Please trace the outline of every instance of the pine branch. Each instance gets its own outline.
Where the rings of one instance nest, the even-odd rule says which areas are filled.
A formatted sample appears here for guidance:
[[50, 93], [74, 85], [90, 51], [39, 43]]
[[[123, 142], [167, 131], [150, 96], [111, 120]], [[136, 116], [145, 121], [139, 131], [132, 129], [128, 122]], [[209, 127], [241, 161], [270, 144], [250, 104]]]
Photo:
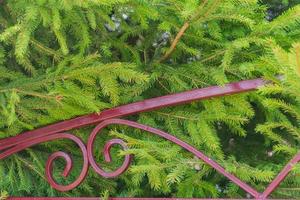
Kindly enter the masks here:
[[[0, 196], [0, 200], [5, 200], [9, 198], [9, 194], [5, 191], [1, 191]], [[2, 0], [0, 2], [1, 3]]]
[[155, 111], [157, 112], [153, 112], [158, 114], [161, 115], [165, 115], [163, 116], [171, 117], [183, 120], [197, 121], [201, 120], [198, 118], [186, 117], [184, 116], [176, 115], [163, 112], [161, 112]]
[[199, 7], [197, 10], [196, 14], [193, 15], [190, 19], [186, 21], [182, 27], [180, 29], [172, 43], [170, 47], [164, 55], [160, 58], [158, 62], [160, 63], [168, 59], [175, 49], [178, 43], [183, 36], [186, 31], [189, 27], [191, 22], [192, 22], [198, 18], [199, 18], [199, 14], [205, 5], [207, 4], [208, 0], [205, 0]]
[[179, 41], [184, 34], [186, 30], [187, 30], [190, 25], [190, 23], [189, 22], [185, 22], [184, 24], [179, 31], [172, 43], [170, 47], [167, 51], [162, 58], [160, 58], [158, 62], [160, 63], [161, 62], [166, 61], [164, 60], [168, 59], [175, 49]]
[[[281, 17], [270, 22], [264, 19], [265, 8], [255, 0], [183, 0], [129, 1], [125, 0], [93, 1], [54, 1], [10, 1], [0, 5], [0, 138], [10, 137], [27, 130], [89, 113], [99, 112], [117, 105], [177, 92], [256, 77], [264, 77], [273, 80], [278, 72], [283, 73], [285, 78], [274, 87], [270, 86], [263, 91], [205, 100], [157, 111], [140, 114], [132, 118], [143, 124], [165, 130], [214, 158], [231, 171], [257, 188], [262, 188], [282, 164], [288, 156], [296, 153], [299, 140], [300, 99], [299, 94], [299, 47], [298, 42], [300, 34], [298, 30], [299, 8], [295, 8]], [[111, 152], [115, 161], [103, 167], [114, 169], [121, 163], [124, 155], [130, 153], [135, 154], [135, 163], [130, 170], [118, 179], [107, 181], [90, 172], [84, 182], [76, 189], [62, 195], [71, 196], [96, 196], [105, 191], [110, 191], [110, 196], [140, 196], [146, 193], [150, 196], [215, 197], [244, 197], [242, 191], [228, 182], [203, 162], [174, 144], [148, 133], [127, 127], [113, 126], [120, 133], [116, 135], [110, 134], [106, 137], [116, 136], [128, 142], [129, 150]], [[57, 194], [41, 176], [44, 164], [44, 156], [24, 152], [18, 155], [18, 159], [7, 159], [0, 162], [0, 187], [8, 191], [11, 196], [20, 196], [25, 193], [34, 196], [56, 196]], [[34, 151], [43, 151], [44, 155], [62, 147], [69, 152], [76, 152], [76, 145], [69, 141], [59, 140], [35, 146]], [[298, 178], [290, 177], [282, 186], [286, 188], [297, 188], [300, 182]], [[53, 174], [59, 184], [65, 184], [75, 178], [80, 172], [79, 166], [73, 169], [70, 180], [64, 180]], [[73, 133], [85, 139], [88, 129], [78, 129]], [[294, 197], [289, 191], [280, 192], [273, 195]], [[238, 160], [228, 159], [238, 149], [240, 155]], [[65, 162], [57, 161], [54, 169], [62, 169]], [[246, 147], [253, 143], [257, 151], [253, 152]], [[82, 160], [78, 153], [71, 155], [76, 161]], [[158, 36], [162, 32], [175, 34], [170, 38], [169, 34]], [[279, 43], [276, 48], [267, 42]], [[97, 146], [103, 146], [103, 140], [99, 140]], [[275, 160], [270, 164], [266, 163], [267, 159]], [[30, 76], [29, 71], [35, 72], [35, 76]], [[263, 134], [251, 134], [256, 130]], [[266, 149], [272, 149], [270, 156]], [[163, 63], [172, 57], [172, 61]], [[251, 167], [243, 161], [257, 167]], [[118, 187], [122, 181], [123, 187]]]
[[41, 43], [34, 39], [31, 39], [30, 42], [36, 47], [40, 50], [44, 52], [48, 55], [50, 55], [54, 56], [54, 59], [57, 60], [61, 59], [62, 57], [62, 55], [61, 55], [54, 50], [50, 48], [45, 46]]
[[34, 167], [34, 165], [25, 159], [22, 158], [18, 156], [16, 156], [16, 160], [17, 159], [20, 161], [27, 167], [31, 170], [33, 170], [38, 176], [39, 174], [39, 177], [45, 180], [46, 180], [44, 174], [43, 174]]

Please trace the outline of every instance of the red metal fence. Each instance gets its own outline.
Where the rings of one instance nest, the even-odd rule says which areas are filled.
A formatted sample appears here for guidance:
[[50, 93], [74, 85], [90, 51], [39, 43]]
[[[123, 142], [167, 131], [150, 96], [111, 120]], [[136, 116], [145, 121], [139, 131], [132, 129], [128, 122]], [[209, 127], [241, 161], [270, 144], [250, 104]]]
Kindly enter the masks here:
[[[65, 159], [66, 163], [63, 176], [67, 177], [72, 167], [72, 161], [69, 155], [61, 151], [51, 154], [46, 163], [46, 178], [51, 186], [57, 190], [62, 191], [68, 191], [78, 186], [85, 178], [90, 167], [101, 176], [107, 178], [111, 178], [116, 177], [125, 172], [129, 166], [132, 159], [132, 155], [126, 155], [123, 164], [116, 170], [112, 172], [108, 172], [102, 169], [100, 165], [95, 162], [93, 152], [93, 146], [96, 136], [101, 133], [101, 130], [107, 126], [113, 124], [128, 126], [154, 134], [178, 145], [190, 152], [233, 182], [256, 199], [265, 200], [284, 179], [292, 169], [292, 168], [300, 159], [300, 153], [295, 156], [282, 170], [263, 192], [259, 192], [246, 183], [242, 181], [234, 175], [229, 173], [219, 164], [194, 147], [163, 131], [131, 121], [120, 119], [125, 116], [153, 110], [165, 107], [187, 103], [198, 100], [234, 94], [254, 90], [268, 83], [261, 79], [254, 79], [228, 84], [223, 87], [215, 86], [159, 97], [117, 107], [101, 112], [101, 114], [92, 114], [61, 122], [31, 131], [26, 132], [14, 137], [0, 140], [0, 160], [32, 146], [45, 142], [63, 138], [74, 141], [79, 147], [83, 156], [83, 166], [80, 174], [74, 182], [68, 185], [61, 185], [54, 180], [52, 173], [53, 161], [60, 157]], [[87, 144], [84, 144], [81, 139], [72, 134], [65, 132], [71, 130], [89, 125], [97, 125], [90, 135]], [[126, 143], [120, 139], [112, 139], [105, 144], [103, 152], [104, 156], [106, 162], [111, 162], [110, 151], [111, 147], [116, 144], [120, 145], [123, 149], [127, 148]], [[57, 200], [62, 198], [51, 198], [14, 197], [10, 200], [25, 200], [34, 199], [38, 200], [42, 199]], [[109, 198], [112, 200], [140, 199], [142, 198]], [[80, 198], [63, 198], [65, 200], [79, 200]], [[94, 200], [99, 198], [81, 198], [82, 199]], [[155, 199], [153, 198], [146, 198], [149, 200]]]

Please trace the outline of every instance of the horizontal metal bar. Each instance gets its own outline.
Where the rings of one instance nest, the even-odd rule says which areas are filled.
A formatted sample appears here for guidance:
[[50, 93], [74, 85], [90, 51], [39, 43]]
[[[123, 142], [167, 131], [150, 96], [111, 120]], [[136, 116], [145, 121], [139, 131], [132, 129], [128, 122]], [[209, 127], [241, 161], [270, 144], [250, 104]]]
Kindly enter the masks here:
[[254, 79], [252, 80], [247, 80], [228, 84], [224, 86], [214, 86], [168, 95], [154, 98], [109, 109], [104, 111], [99, 114], [93, 114], [87, 115], [64, 121], [30, 131], [26, 132], [10, 138], [0, 140], [0, 150], [3, 150], [7, 148], [18, 144], [28, 139], [33, 139], [55, 133], [68, 131], [69, 130], [89, 125], [98, 123], [104, 120], [114, 118], [118, 118], [138, 113], [155, 110], [160, 108], [178, 105], [192, 102], [198, 100], [205, 99], [222, 96], [245, 92], [257, 89], [257, 88], [265, 85], [267, 81], [260, 79]]
[[[103, 123], [115, 120], [116, 122], [121, 124], [123, 123], [137, 128], [141, 128], [171, 140], [177, 144], [197, 155], [207, 163], [241, 187], [257, 199], [266, 200], [269, 195], [287, 175], [291, 170], [293, 165], [299, 162], [300, 158], [300, 153], [295, 156], [284, 168], [276, 178], [274, 179], [263, 193], [259, 193], [250, 186], [236, 178], [235, 176], [228, 173], [219, 165], [194, 148], [172, 136], [159, 130], [132, 122], [119, 119], [112, 119], [118, 117], [122, 117], [134, 114], [153, 110], [161, 108], [183, 104], [198, 100], [228, 95], [230, 95], [253, 90], [268, 83], [262, 79], [254, 79], [228, 84], [223, 87], [219, 86], [213, 86], [206, 88], [199, 89], [163, 96], [121, 106], [107, 110], [106, 110], [99, 114], [93, 114], [84, 116], [61, 122], [21, 134], [17, 136], [0, 140], [0, 151], [4, 150], [0, 159], [3, 158], [12, 151], [18, 150], [24, 147], [23, 143], [29, 144], [38, 142], [46, 137], [57, 137], [54, 134], [85, 126], [102, 122]], [[92, 200], [100, 198], [63, 198], [41, 197], [11, 197], [10, 200], [31, 200], [29, 199], [39, 200], [43, 199], [50, 200], [58, 200], [62, 199], [71, 200], [78, 200], [85, 199]], [[188, 200], [190, 199], [174, 198], [108, 198], [111, 200], [125, 200], [130, 199], [152, 200], [169, 199]], [[97, 134], [98, 131], [94, 132]]]
[[[8, 200], [100, 200], [103, 198], [99, 197], [9, 197]], [[113, 197], [109, 197], [108, 200], [250, 200], [248, 199], [238, 199], [220, 198], [129, 198]], [[283, 200], [281, 199], [262, 199], [265, 200]]]

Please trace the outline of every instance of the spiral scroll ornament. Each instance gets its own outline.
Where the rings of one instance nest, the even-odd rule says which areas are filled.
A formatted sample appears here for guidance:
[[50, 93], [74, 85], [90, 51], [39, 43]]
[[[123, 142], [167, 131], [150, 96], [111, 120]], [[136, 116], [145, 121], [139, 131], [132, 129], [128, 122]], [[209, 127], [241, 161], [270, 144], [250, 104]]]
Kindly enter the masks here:
[[[88, 153], [89, 161], [94, 170], [99, 174], [105, 177], [114, 177], [119, 175], [125, 171], [129, 167], [131, 155], [125, 155], [125, 159], [122, 166], [115, 171], [110, 173], [106, 172], [95, 162], [93, 154], [93, 150], [95, 138], [97, 134], [101, 132], [102, 129], [110, 125], [125, 125], [130, 127], [135, 128], [154, 134], [180, 146], [184, 149], [190, 152], [200, 159], [202, 160], [213, 168], [220, 173], [237, 184], [243, 189], [254, 197], [259, 196], [258, 192], [250, 186], [228, 172], [220, 165], [216, 162], [202, 153], [192, 146], [184, 142], [172, 135], [155, 128], [154, 128], [128, 120], [118, 119], [110, 119], [104, 121], [97, 126], [93, 131], [89, 138], [87, 145], [87, 149]], [[124, 150], [127, 147], [123, 145], [124, 141], [118, 139], [118, 143], [114, 142], [110, 145], [108, 144], [109, 147], [113, 144], [121, 144]], [[110, 156], [109, 148], [105, 149], [104, 150], [104, 154], [106, 158]]]
[[[104, 128], [110, 125], [123, 125], [142, 130], [154, 134], [175, 144], [190, 152], [240, 187], [257, 199], [266, 199], [285, 178], [292, 169], [300, 160], [300, 152], [292, 158], [277, 176], [262, 193], [259, 192], [232, 174], [228, 173], [223, 167], [192, 146], [184, 142], [170, 134], [154, 128], [134, 122], [126, 120], [113, 118], [120, 118], [134, 114], [145, 112], [171, 106], [179, 105], [199, 100], [245, 92], [255, 90], [260, 87], [271, 83], [262, 79], [253, 79], [226, 84], [225, 86], [212, 86], [154, 98], [112, 108], [101, 112], [100, 114], [96, 113], [87, 115], [64, 121], [26, 132], [16, 136], [0, 140], [0, 160], [4, 159], [11, 155], [38, 144], [59, 139], [69, 139], [76, 143], [82, 152], [83, 160], [82, 170], [77, 179], [68, 185], [61, 185], [54, 180], [53, 173], [54, 162], [59, 158], [65, 159], [66, 164], [62, 176], [66, 177], [70, 174], [73, 164], [71, 157], [66, 153], [59, 151], [50, 155], [46, 163], [46, 178], [52, 187], [60, 191], [66, 191], [76, 188], [85, 178], [88, 171], [89, 165], [101, 176], [107, 178], [114, 178], [124, 173], [131, 163], [132, 155], [125, 155], [123, 163], [119, 168], [111, 172], [106, 171], [95, 161], [93, 153], [96, 138]], [[79, 138], [71, 134], [63, 132], [94, 124], [98, 124], [89, 137], [88, 141], [86, 146]], [[112, 162], [111, 155], [111, 148], [116, 145], [120, 146], [124, 151], [128, 148], [125, 142], [120, 139], [113, 139], [106, 142], [103, 150], [103, 154], [106, 162]]]
[[50, 185], [57, 190], [62, 192], [71, 190], [78, 186], [86, 177], [89, 165], [86, 148], [83, 142], [77, 137], [71, 134], [67, 133], [55, 133], [57, 134], [50, 135], [29, 140], [26, 140], [21, 143], [18, 142], [18, 144], [0, 153], [0, 160], [5, 158], [11, 155], [38, 144], [55, 140], [60, 139], [68, 139], [74, 141], [79, 147], [82, 153], [83, 159], [83, 164], [81, 172], [78, 178], [70, 184], [65, 186], [59, 184], [54, 180], [53, 175], [53, 165], [54, 161], [58, 158], [62, 158], [66, 161], [66, 165], [64, 170], [62, 174], [65, 178], [68, 176], [73, 166], [72, 160], [70, 156], [66, 153], [60, 151], [56, 152], [49, 156], [46, 165], [46, 178]]
[[[234, 175], [229, 173], [223, 167], [213, 160], [198, 150], [194, 147], [170, 134], [162, 131], [158, 129], [154, 128], [141, 124], [131, 121], [120, 119], [110, 119], [104, 121], [97, 126], [92, 132], [89, 138], [87, 145], [87, 149], [88, 153], [89, 161], [94, 170], [99, 174], [104, 177], [110, 178], [115, 177], [123, 173], [129, 167], [132, 156], [130, 155], [125, 155], [125, 159], [122, 166], [113, 172], [106, 172], [95, 162], [93, 153], [94, 143], [96, 135], [100, 133], [102, 129], [110, 125], [123, 125], [142, 130], [151, 133], [167, 140], [177, 145], [190, 152], [197, 157], [213, 168], [218, 172], [226, 177], [252, 196], [256, 198], [267, 198], [271, 193], [287, 175], [292, 169], [292, 166], [300, 161], [300, 153], [295, 156], [286, 166], [280, 173], [270, 184], [263, 193], [259, 192], [246, 183], [242, 181]], [[122, 146], [123, 150], [127, 149], [125, 142], [119, 139], [115, 139], [106, 143], [103, 151], [106, 161], [111, 162], [110, 154], [110, 150], [113, 145], [118, 144]]]
[[[82, 152], [83, 160], [83, 164], [81, 172], [75, 181], [74, 181], [68, 185], [61, 185], [54, 180], [53, 175], [53, 171], [54, 161], [59, 158], [63, 158], [66, 163], [62, 176], [67, 177], [71, 171], [73, 164], [71, 157], [66, 153], [59, 151], [50, 155], [46, 163], [46, 178], [51, 186], [57, 190], [62, 191], [66, 191], [71, 190], [78, 186], [85, 178], [88, 171], [89, 165], [101, 176], [107, 178], [113, 178], [118, 176], [125, 172], [130, 165], [133, 155], [126, 154], [122, 165], [114, 171], [105, 171], [95, 160], [93, 152], [97, 135], [100, 135], [103, 129], [110, 125], [123, 125], [151, 133], [167, 140], [177, 145], [190, 152], [198, 158], [204, 161], [208, 165], [215, 169], [218, 172], [226, 177], [255, 198], [262, 199], [267, 198], [271, 193], [287, 175], [292, 170], [292, 166], [300, 161], [300, 153], [295, 156], [269, 185], [263, 193], [260, 193], [246, 183], [242, 181], [234, 175], [229, 173], [219, 164], [198, 150], [194, 147], [170, 134], [154, 128], [131, 121], [120, 119], [109, 119], [103, 121], [96, 126], [90, 135], [86, 145], [77, 137], [68, 133], [55, 133], [38, 137], [35, 136], [31, 138], [29, 137], [25, 140], [20, 142], [19, 140], [14, 143], [8, 144], [9, 148], [4, 148], [0, 146], [1, 153], [0, 154], [0, 160], [5, 158], [13, 154], [40, 143], [46, 142], [59, 139], [69, 139], [76, 143]], [[111, 148], [116, 145], [120, 146], [125, 152], [128, 148], [125, 142], [120, 139], [111, 139], [105, 143], [103, 150], [103, 155], [106, 162], [112, 162], [111, 153]]]

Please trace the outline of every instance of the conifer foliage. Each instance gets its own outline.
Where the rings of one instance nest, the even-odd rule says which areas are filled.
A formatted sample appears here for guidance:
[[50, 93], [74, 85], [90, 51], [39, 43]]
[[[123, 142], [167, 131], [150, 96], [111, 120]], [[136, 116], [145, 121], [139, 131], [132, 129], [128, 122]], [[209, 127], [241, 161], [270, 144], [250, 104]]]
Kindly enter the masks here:
[[[267, 7], [254, 0], [63, 0], [3, 0], [0, 5], [0, 138], [5, 138], [52, 123], [89, 113], [98, 112], [119, 105], [166, 94], [259, 77], [270, 80], [273, 84], [254, 92], [207, 100], [132, 116], [129, 119], [164, 130], [194, 146], [216, 160], [230, 172], [262, 191], [284, 165], [299, 149], [300, 123], [300, 13], [300, 5], [295, 5], [270, 22], [267, 18]], [[108, 138], [117, 137], [126, 140], [130, 148], [126, 151], [114, 150], [114, 162], [106, 165], [107, 169], [119, 166], [125, 154], [135, 154], [135, 159], [128, 172], [116, 179], [104, 179], [90, 170], [88, 177], [78, 188], [63, 194], [51, 188], [44, 177], [45, 161], [48, 155], [58, 150], [71, 152], [75, 163], [82, 163], [82, 157], [75, 144], [69, 141], [59, 140], [39, 145], [0, 161], [0, 189], [14, 196], [142, 196], [191, 197], [230, 197], [245, 198], [247, 194], [199, 160], [181, 148], [148, 133], [122, 126], [110, 126], [97, 140], [96, 158], [103, 164], [101, 149]], [[293, 172], [272, 196], [277, 197], [299, 197], [300, 176], [300, 168], [296, 166]], [[76, 165], [68, 179], [62, 179], [59, 173], [64, 168], [64, 162], [55, 162], [55, 178], [60, 183], [68, 183], [78, 175], [81, 169]], [[86, 140], [93, 126], [71, 132]]]

